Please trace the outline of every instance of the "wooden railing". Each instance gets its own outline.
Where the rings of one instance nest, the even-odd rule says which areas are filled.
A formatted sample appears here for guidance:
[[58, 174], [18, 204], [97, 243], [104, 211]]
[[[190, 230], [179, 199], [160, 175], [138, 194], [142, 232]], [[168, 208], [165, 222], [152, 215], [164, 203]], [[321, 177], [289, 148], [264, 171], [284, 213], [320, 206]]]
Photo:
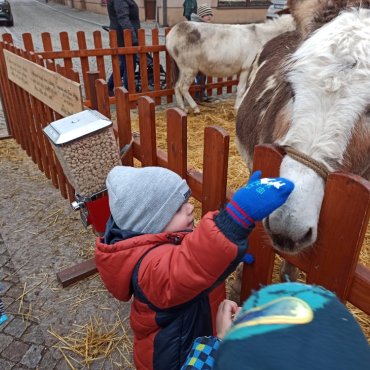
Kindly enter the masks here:
[[[41, 33], [43, 51], [36, 49], [32, 34], [26, 33], [22, 34], [23, 44], [16, 46], [34, 54], [46, 61], [51, 61], [62, 66], [66, 70], [79, 76], [83, 89], [84, 103], [87, 107], [91, 107], [91, 91], [95, 87], [90, 85], [89, 77], [90, 73], [98, 74], [99, 79], [107, 80], [109, 76], [107, 71], [110, 66], [113, 72], [115, 88], [122, 86], [119, 58], [120, 54], [126, 56], [126, 63], [128, 78], [128, 87], [130, 107], [135, 108], [137, 99], [142, 96], [152, 97], [157, 105], [163, 103], [162, 96], [167, 104], [172, 102], [174, 92], [172, 87], [171, 64], [169, 55], [164, 44], [159, 43], [159, 31], [156, 27], [151, 30], [150, 45], [146, 37], [144, 29], [138, 29], [138, 46], [132, 46], [132, 36], [129, 30], [124, 30], [125, 47], [118, 47], [116, 38], [115, 31], [109, 31], [109, 46], [104, 47], [101, 31], [95, 31], [92, 36], [93, 42], [93, 48], [89, 49], [86, 34], [82, 30], [76, 33], [78, 49], [71, 49], [71, 36], [66, 32], [60, 32], [59, 37], [61, 50], [55, 50], [50, 33]], [[232, 87], [238, 83], [237, 77], [221, 78], [213, 78], [209, 75], [205, 87], [209, 96], [232, 92]], [[139, 56], [141, 92], [136, 92], [134, 57], [135, 53]], [[153, 86], [149, 87], [147, 61], [147, 53], [150, 53], [153, 60]], [[13, 44], [12, 34], [3, 34], [3, 41]], [[165, 84], [161, 83], [161, 65], [165, 71]], [[190, 90], [192, 94], [201, 89], [199, 85], [193, 85]], [[74, 65], [79, 62], [81, 74], [74, 71]], [[110, 97], [109, 104], [117, 103], [115, 97]], [[165, 35], [169, 32], [170, 28], [166, 28]], [[107, 56], [110, 60], [107, 63]]]

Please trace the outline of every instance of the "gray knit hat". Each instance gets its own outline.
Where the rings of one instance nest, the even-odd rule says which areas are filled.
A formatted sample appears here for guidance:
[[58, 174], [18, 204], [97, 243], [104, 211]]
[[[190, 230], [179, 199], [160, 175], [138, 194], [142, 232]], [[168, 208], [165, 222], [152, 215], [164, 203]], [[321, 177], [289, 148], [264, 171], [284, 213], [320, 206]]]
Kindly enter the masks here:
[[141, 233], [161, 233], [166, 226], [182, 205], [190, 196], [191, 192], [185, 180], [175, 173], [167, 169], [160, 167], [152, 167], [136, 168], [128, 166], [116, 166], [109, 172], [106, 182], [109, 198], [109, 204], [112, 217], [119, 228], [123, 230], [129, 230]]
[[209, 5], [203, 4], [205, 5], [199, 5], [197, 11], [198, 16], [201, 17], [209, 15], [213, 16], [213, 13], [211, 7], [207, 6]]

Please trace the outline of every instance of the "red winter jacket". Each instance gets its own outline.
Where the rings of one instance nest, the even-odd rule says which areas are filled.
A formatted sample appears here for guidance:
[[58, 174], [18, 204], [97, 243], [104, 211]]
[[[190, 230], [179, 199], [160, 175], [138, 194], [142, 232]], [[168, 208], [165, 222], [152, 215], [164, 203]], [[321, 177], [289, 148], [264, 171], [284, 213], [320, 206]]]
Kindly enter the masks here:
[[[219, 305], [225, 297], [224, 280], [235, 268], [243, 256], [247, 247], [244, 236], [239, 246], [229, 240], [216, 224], [214, 218], [219, 212], [211, 212], [202, 218], [195, 230], [191, 232], [148, 234], [135, 236], [109, 244], [104, 244], [103, 239], [98, 238], [96, 244], [96, 264], [101, 277], [106, 287], [117, 299], [127, 301], [134, 295], [131, 311], [131, 325], [134, 332], [134, 361], [138, 370], [178, 370], [185, 360], [194, 339], [200, 335], [213, 335], [213, 322]], [[248, 233], [244, 229], [243, 236]]]

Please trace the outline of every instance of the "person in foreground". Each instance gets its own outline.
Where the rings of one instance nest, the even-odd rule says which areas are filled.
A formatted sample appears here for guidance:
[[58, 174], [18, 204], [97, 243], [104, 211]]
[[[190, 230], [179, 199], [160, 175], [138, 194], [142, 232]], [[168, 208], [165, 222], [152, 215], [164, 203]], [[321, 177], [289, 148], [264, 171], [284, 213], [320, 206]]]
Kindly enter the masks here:
[[319, 286], [288, 282], [267, 286], [252, 294], [240, 309], [235, 302], [226, 300], [220, 305], [217, 317], [217, 337], [200, 337], [196, 339], [186, 361], [181, 370], [201, 369], [226, 370], [364, 370], [370, 369], [370, 347], [360, 327], [352, 315], [333, 293]]
[[215, 331], [215, 320], [218, 307], [225, 297], [225, 279], [237, 266], [246, 254], [247, 246], [246, 238], [253, 229], [255, 222], [261, 220], [285, 202], [294, 187], [293, 183], [283, 178], [261, 178], [261, 172], [257, 171], [251, 177], [247, 185], [236, 191], [229, 203], [220, 211], [210, 212], [203, 216], [197, 227], [193, 230], [194, 208], [188, 201], [191, 193], [186, 181], [172, 171], [159, 167], [148, 167], [140, 168], [117, 166], [110, 171], [106, 179], [111, 216], [108, 221], [104, 238], [97, 238], [95, 258], [98, 271], [107, 289], [119, 300], [128, 301], [134, 296], [131, 308], [130, 322], [134, 335], [134, 361], [137, 369], [173, 370], [180, 369], [190, 350], [194, 339], [202, 335], [212, 335]]

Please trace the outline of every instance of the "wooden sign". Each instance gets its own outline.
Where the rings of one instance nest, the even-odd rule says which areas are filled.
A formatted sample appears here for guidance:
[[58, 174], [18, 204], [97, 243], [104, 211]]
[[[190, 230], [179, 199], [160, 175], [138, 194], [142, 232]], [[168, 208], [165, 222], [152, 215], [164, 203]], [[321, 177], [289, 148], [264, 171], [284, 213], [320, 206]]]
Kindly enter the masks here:
[[8, 78], [23, 89], [63, 116], [67, 116], [83, 111], [83, 104], [80, 84], [68, 79], [57, 73], [49, 70], [39, 65], [21, 57], [4, 49], [4, 55], [6, 63]]

